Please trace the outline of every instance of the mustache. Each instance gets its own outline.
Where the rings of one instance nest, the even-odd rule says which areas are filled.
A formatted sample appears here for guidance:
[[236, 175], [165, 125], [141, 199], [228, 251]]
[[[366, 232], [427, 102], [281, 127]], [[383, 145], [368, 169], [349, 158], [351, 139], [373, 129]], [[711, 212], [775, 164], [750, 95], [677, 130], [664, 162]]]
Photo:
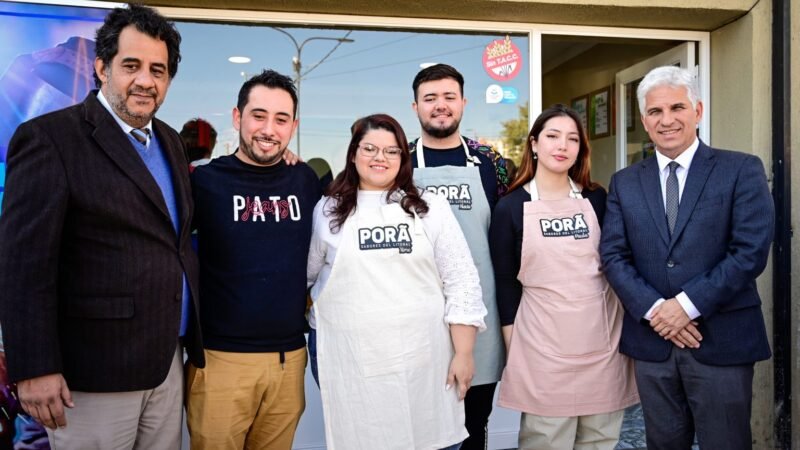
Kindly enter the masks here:
[[278, 145], [282, 144], [279, 140], [275, 140], [270, 138], [257, 136], [254, 136], [252, 139], [255, 141], [270, 143]]
[[151, 89], [135, 88], [135, 87], [128, 90], [128, 95], [142, 95], [154, 97], [158, 94], [157, 93], [155, 89]]

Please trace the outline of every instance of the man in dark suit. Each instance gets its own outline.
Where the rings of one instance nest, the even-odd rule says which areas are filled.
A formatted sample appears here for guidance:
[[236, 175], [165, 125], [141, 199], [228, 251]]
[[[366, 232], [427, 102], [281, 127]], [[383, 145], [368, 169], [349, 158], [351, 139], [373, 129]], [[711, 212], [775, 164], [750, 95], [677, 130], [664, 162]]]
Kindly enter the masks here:
[[136, 5], [112, 10], [96, 35], [95, 79], [100, 90], [91, 92], [82, 103], [21, 124], [11, 141], [8, 154], [7, 186], [0, 223], [0, 308], [10, 378], [18, 383], [20, 401], [26, 412], [46, 427], [56, 449], [179, 449], [182, 400], [182, 361], [178, 338], [183, 335], [192, 363], [204, 366], [200, 334], [196, 331], [197, 307], [190, 307], [198, 286], [197, 261], [189, 242], [192, 205], [186, 160], [178, 133], [154, 117], [178, 68], [180, 36], [174, 26], [150, 8]]
[[754, 362], [771, 357], [755, 280], [766, 264], [773, 235], [774, 209], [762, 164], [756, 156], [711, 148], [698, 139], [695, 131], [703, 112], [696, 81], [689, 71], [674, 67], [660, 67], [650, 72], [641, 82], [637, 91], [644, 126], [658, 153], [613, 175], [600, 248], [607, 276], [626, 309], [620, 350], [635, 359], [635, 373], [643, 407], [648, 449], [690, 449], [695, 432], [701, 449], [749, 449], [751, 445], [750, 418]]

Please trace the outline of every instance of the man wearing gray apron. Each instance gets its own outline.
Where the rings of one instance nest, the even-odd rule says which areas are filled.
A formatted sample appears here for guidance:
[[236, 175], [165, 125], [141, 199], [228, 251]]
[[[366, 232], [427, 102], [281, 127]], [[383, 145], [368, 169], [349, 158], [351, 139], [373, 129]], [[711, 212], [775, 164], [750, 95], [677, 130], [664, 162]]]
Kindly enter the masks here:
[[505, 161], [489, 147], [460, 136], [459, 127], [466, 100], [463, 95], [464, 77], [450, 65], [438, 64], [419, 71], [413, 82], [415, 100], [412, 106], [418, 116], [421, 127], [421, 137], [410, 144], [415, 182], [422, 189], [437, 193], [447, 198], [465, 236], [479, 274], [484, 303], [488, 312], [485, 319], [487, 330], [478, 336], [474, 350], [475, 374], [472, 385], [465, 399], [466, 427], [470, 436], [462, 445], [461, 450], [486, 449], [488, 419], [492, 409], [495, 388], [500, 379], [505, 361], [505, 352], [495, 298], [495, 283], [488, 242], [488, 232], [492, 210], [500, 195], [506, 191], [508, 182]]

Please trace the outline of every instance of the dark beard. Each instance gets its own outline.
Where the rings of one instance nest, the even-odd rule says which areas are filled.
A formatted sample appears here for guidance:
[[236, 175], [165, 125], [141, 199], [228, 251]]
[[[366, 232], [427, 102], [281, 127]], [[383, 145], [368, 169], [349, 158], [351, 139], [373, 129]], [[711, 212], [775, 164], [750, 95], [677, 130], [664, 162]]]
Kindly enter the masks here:
[[140, 128], [144, 126], [152, 120], [161, 105], [156, 102], [152, 112], [148, 114], [140, 114], [132, 112], [128, 107], [126, 103], [126, 98], [110, 91], [107, 100], [117, 115], [127, 124], [135, 128]]
[[271, 166], [277, 164], [281, 160], [286, 149], [285, 147], [279, 150], [279, 151], [275, 156], [271, 158], [265, 157], [260, 156], [254, 151], [253, 146], [245, 142], [243, 138], [240, 133], [240, 140], [239, 151], [241, 151], [250, 158], [250, 159], [258, 164], [265, 166]]
[[454, 122], [450, 127], [446, 128], [439, 128], [425, 124], [422, 125], [423, 130], [430, 136], [437, 139], [441, 139], [446, 138], [454, 134], [458, 131], [461, 122]]
[[[124, 95], [117, 92], [111, 87], [112, 71], [109, 65], [105, 70], [108, 81], [108, 93], [104, 92], [107, 101], [117, 115], [127, 124], [135, 128], [139, 128], [143, 127], [153, 119], [161, 104], [156, 99], [156, 89], [140, 89], [135, 87], [127, 90]], [[128, 97], [134, 93], [142, 93], [153, 96], [155, 106], [152, 112], [140, 114], [132, 112], [128, 107], [126, 103]]]

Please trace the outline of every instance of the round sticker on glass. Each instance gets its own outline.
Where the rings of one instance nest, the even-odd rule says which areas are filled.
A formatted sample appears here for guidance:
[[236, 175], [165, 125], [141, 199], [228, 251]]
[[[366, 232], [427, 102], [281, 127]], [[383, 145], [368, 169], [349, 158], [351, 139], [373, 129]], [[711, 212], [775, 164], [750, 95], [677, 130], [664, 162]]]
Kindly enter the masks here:
[[486, 92], [486, 104], [495, 104], [500, 103], [503, 99], [503, 89], [500, 85], [492, 84], [487, 87]]
[[516, 77], [520, 72], [522, 65], [522, 55], [519, 49], [511, 40], [508, 35], [504, 40], [495, 40], [486, 47], [483, 53], [483, 65], [488, 74], [494, 79], [500, 81], [507, 81]]

